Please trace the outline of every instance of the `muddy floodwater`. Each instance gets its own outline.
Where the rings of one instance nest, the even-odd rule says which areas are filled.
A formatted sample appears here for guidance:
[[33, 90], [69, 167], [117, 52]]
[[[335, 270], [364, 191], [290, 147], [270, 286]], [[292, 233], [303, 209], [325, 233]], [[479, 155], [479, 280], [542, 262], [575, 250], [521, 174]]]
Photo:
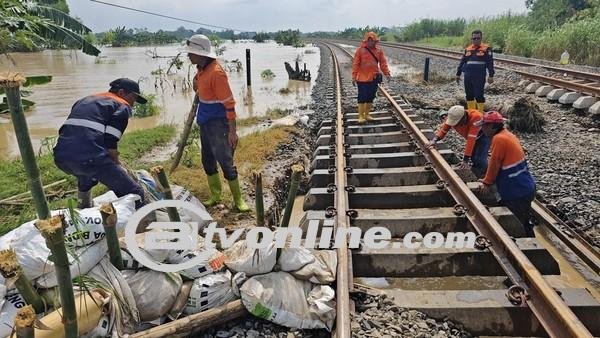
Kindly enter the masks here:
[[[160, 69], [166, 72], [171, 57], [178, 53], [179, 46], [102, 48], [101, 59], [73, 51], [47, 51], [32, 53], [11, 53], [14, 63], [0, 55], [0, 73], [8, 70], [21, 72], [27, 75], [53, 75], [52, 83], [27, 88], [32, 92], [28, 99], [36, 103], [26, 114], [34, 149], [38, 151], [44, 139], [56, 136], [58, 129], [64, 121], [75, 101], [82, 97], [107, 90], [109, 82], [119, 77], [127, 77], [139, 81], [143, 92], [157, 95], [157, 102], [161, 108], [159, 114], [151, 117], [131, 119], [127, 131], [152, 127], [162, 124], [181, 124], [185, 119], [193, 98], [193, 91], [183, 89], [183, 83], [195, 73], [186, 56], [182, 57], [184, 64], [176, 73], [164, 76], [154, 75], [150, 72]], [[224, 42], [225, 51], [218, 59], [228, 70], [230, 82], [235, 98], [238, 118], [264, 115], [270, 109], [290, 109], [307, 106], [310, 102], [311, 88], [316, 78], [320, 59], [319, 49], [311, 44], [301, 48], [277, 45], [273, 42], [259, 44], [248, 41]], [[0, 158], [18, 157], [18, 148], [13, 128], [7, 115], [0, 113]], [[293, 66], [296, 59], [300, 59], [300, 68], [305, 63], [312, 76], [311, 83], [289, 80], [284, 65], [285, 60]], [[246, 49], [251, 49], [251, 88], [246, 87]], [[263, 79], [260, 74], [269, 68], [276, 76], [271, 79]], [[242, 69], [235, 67], [234, 59], [242, 62]]]

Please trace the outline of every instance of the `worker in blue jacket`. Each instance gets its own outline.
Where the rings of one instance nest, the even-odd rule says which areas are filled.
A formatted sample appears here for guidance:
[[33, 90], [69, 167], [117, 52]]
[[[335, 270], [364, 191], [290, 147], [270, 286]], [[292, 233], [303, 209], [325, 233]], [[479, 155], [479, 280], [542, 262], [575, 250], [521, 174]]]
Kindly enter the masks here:
[[483, 113], [485, 100], [484, 93], [484, 88], [486, 80], [486, 68], [489, 75], [488, 79], [488, 83], [492, 85], [495, 72], [493, 62], [493, 55], [491, 47], [482, 43], [482, 33], [479, 29], [472, 32], [472, 44], [465, 49], [456, 73], [456, 78], [457, 84], [460, 80], [461, 74], [465, 73], [464, 81], [464, 85], [467, 104], [467, 109], [476, 109]]
[[53, 152], [55, 164], [63, 171], [77, 177], [78, 185], [78, 208], [92, 207], [91, 189], [99, 182], [103, 183], [119, 197], [132, 193], [140, 196], [140, 200], [136, 202], [137, 209], [143, 205], [144, 193], [142, 187], [132, 178], [128, 175], [126, 170], [121, 166], [117, 145], [125, 130], [135, 102], [144, 104], [148, 101], [141, 96], [138, 83], [130, 79], [120, 78], [111, 82], [109, 91], [85, 97], [77, 101], [73, 106], [70, 114], [59, 130], [59, 138]]

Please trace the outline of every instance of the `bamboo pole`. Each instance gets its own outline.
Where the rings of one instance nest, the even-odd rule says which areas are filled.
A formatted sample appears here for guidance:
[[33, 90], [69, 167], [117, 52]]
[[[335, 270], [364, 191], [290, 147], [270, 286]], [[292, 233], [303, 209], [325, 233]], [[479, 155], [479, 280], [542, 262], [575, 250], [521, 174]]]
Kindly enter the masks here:
[[15, 250], [2, 250], [0, 253], [0, 272], [5, 279], [16, 278], [14, 284], [26, 303], [32, 305], [36, 313], [41, 313], [45, 311], [45, 307], [44, 302], [41, 297], [34, 288], [32, 284], [23, 272], [17, 258]]
[[43, 188], [39, 170], [33, 149], [26, 120], [23, 111], [19, 86], [25, 82], [25, 79], [21, 74], [0, 74], [0, 85], [5, 91], [13, 125], [23, 164], [27, 173], [29, 186], [32, 194], [37, 214], [39, 219], [45, 219], [50, 216], [50, 212]]
[[104, 230], [105, 230], [106, 238], [110, 260], [113, 266], [119, 270], [123, 270], [124, 269], [118, 237], [116, 227], [117, 219], [117, 215], [116, 211], [111, 203], [103, 203], [99, 209], [102, 219]]
[[291, 170], [292, 168], [292, 174], [290, 187], [283, 217], [280, 227], [288, 227], [294, 203], [298, 188], [299, 182], [301, 175], [304, 170], [303, 165], [295, 164], [297, 165], [292, 165]]
[[34, 338], [35, 336], [34, 324], [36, 319], [36, 316], [33, 308], [31, 305], [27, 305], [27, 306], [20, 308], [17, 313], [15, 320], [16, 334], [17, 338]]
[[129, 338], [156, 338], [172, 336], [183, 333], [194, 333], [218, 325], [225, 323], [248, 314], [241, 300], [236, 300], [225, 305], [185, 317], [172, 322], [130, 335]]
[[[168, 179], [163, 167], [161, 166], [156, 166], [150, 169], [152, 175], [158, 184], [158, 188], [160, 192], [164, 193], [167, 200], [172, 200], [174, 199]], [[168, 207], [167, 212], [169, 216], [170, 221], [177, 222], [181, 221], [181, 219], [177, 208], [173, 207]]]
[[263, 192], [262, 177], [262, 173], [254, 173], [253, 176], [255, 184], [255, 199], [257, 226], [260, 227], [264, 226], [265, 222], [264, 213], [264, 203]]
[[198, 95], [194, 95], [194, 100], [185, 123], [184, 126], [175, 156], [175, 157], [170, 169], [170, 174], [176, 169], [180, 162], [185, 147], [191, 131], [196, 114], [197, 107], [199, 102]]
[[45, 239], [47, 247], [50, 249], [52, 256], [57, 278], [63, 315], [63, 322], [65, 330], [65, 338], [78, 338], [78, 333], [77, 316], [71, 276], [68, 258], [64, 240], [64, 230], [65, 226], [64, 215], [58, 215], [45, 220], [38, 220], [35, 225]]

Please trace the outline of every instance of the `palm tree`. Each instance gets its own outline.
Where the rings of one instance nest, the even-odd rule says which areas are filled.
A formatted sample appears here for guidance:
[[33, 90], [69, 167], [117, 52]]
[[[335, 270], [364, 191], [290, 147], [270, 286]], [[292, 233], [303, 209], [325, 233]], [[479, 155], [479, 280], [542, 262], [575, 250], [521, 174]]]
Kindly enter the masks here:
[[30, 50], [54, 44], [71, 47], [76, 47], [86, 54], [96, 56], [101, 52], [94, 45], [85, 40], [84, 35], [90, 33], [90, 29], [68, 14], [54, 7], [57, 0], [1, 0], [0, 5], [0, 53], [5, 53], [14, 50], [20, 46]]

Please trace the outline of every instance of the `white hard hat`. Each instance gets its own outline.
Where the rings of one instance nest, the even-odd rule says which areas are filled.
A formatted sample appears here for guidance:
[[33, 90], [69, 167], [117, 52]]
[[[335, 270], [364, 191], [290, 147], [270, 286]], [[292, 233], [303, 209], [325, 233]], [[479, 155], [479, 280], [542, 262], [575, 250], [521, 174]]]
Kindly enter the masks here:
[[215, 59], [216, 55], [212, 49], [211, 43], [209, 39], [204, 35], [200, 34], [196, 34], [191, 37], [185, 41], [186, 45], [181, 52], [194, 54], [208, 57]]
[[455, 126], [458, 124], [465, 114], [465, 110], [463, 106], [457, 105], [455, 105], [450, 108], [448, 112], [448, 116], [445, 123], [449, 125], [450, 126]]

